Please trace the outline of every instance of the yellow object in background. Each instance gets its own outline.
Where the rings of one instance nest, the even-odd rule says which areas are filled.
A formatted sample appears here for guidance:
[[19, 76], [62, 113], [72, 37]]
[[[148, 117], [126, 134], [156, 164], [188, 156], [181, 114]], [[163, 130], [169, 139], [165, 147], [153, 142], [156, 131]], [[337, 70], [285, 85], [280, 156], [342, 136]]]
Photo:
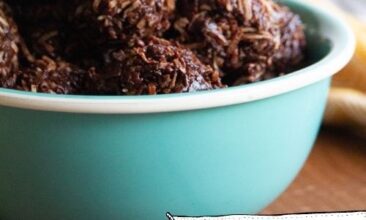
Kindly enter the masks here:
[[307, 0], [321, 7], [328, 7], [333, 13], [337, 13], [345, 18], [354, 31], [357, 41], [357, 47], [355, 55], [351, 61], [334, 79], [332, 88], [330, 92], [328, 104], [325, 116], [325, 123], [331, 125], [348, 126], [366, 131], [366, 24], [339, 8], [329, 0]]
[[366, 24], [363, 23], [355, 18], [350, 16], [351, 15], [346, 15], [347, 20], [352, 27], [355, 33], [357, 41], [356, 53], [348, 66], [335, 77], [334, 86], [341, 87], [345, 87], [355, 89], [366, 93]]

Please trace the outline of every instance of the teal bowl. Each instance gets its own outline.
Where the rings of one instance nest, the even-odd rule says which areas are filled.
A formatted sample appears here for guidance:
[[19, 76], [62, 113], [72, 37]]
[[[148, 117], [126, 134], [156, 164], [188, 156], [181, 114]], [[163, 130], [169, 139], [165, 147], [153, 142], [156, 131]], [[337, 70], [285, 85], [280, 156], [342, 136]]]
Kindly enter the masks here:
[[92, 96], [69, 96], [41, 94], [4, 89], [0, 89], [0, 220], [128, 220], [147, 219], [152, 220], [165, 219], [166, 212], [191, 216], [257, 213], [277, 197], [291, 182], [300, 170], [310, 151], [318, 132], [327, 98], [331, 76], [345, 66], [352, 56], [355, 42], [351, 31], [341, 19], [324, 10], [298, 0], [282, 1], [301, 15], [305, 23], [309, 42], [308, 53], [312, 64], [289, 75], [258, 83], [219, 90], [186, 94], [128, 97]]

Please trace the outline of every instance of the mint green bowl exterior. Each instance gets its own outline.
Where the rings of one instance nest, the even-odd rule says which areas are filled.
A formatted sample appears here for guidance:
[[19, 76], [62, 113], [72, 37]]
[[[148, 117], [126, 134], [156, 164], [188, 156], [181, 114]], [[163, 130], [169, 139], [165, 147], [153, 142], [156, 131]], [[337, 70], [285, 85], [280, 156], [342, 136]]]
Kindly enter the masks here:
[[[78, 111], [36, 110], [37, 107], [22, 106], [10, 95], [32, 98], [44, 97], [57, 100], [59, 96], [68, 100], [83, 99], [89, 101], [106, 99], [115, 102], [127, 100], [135, 103], [148, 101], [159, 102], [161, 97], [92, 97], [45, 95], [0, 89], [0, 171], [0, 220], [126, 220], [148, 219], [152, 220], [165, 219], [166, 212], [182, 215], [202, 216], [258, 212], [276, 198], [291, 182], [299, 171], [307, 157], [315, 140], [322, 117], [330, 84], [330, 76], [351, 58], [353, 42], [348, 42], [349, 49], [342, 61], [328, 76], [307, 85], [273, 96], [235, 104], [213, 107], [169, 111], [137, 113], [83, 113]], [[334, 42], [320, 40], [319, 36], [327, 35], [327, 30], [338, 23], [328, 14], [298, 1], [283, 1], [299, 12], [307, 25], [310, 44], [309, 55], [317, 61], [331, 53]], [[208, 94], [214, 96], [223, 93], [229, 94], [243, 88], [268, 87], [272, 84], [280, 83], [302, 74], [319, 75], [315, 67], [307, 67], [307, 71], [256, 84], [210, 92], [162, 96], [166, 99], [176, 100], [186, 96], [193, 98]]]

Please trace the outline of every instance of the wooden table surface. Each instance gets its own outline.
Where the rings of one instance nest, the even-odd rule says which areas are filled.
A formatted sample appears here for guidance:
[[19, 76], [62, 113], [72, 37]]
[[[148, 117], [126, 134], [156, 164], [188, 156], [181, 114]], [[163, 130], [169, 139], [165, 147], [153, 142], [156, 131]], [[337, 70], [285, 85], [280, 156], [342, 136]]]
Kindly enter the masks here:
[[318, 139], [314, 149], [310, 157], [302, 171], [295, 181], [284, 194], [266, 209], [262, 213], [269, 214], [308, 212], [338, 211], [353, 210], [366, 210], [366, 135], [362, 136], [356, 136], [341, 130], [327, 129], [323, 129]]

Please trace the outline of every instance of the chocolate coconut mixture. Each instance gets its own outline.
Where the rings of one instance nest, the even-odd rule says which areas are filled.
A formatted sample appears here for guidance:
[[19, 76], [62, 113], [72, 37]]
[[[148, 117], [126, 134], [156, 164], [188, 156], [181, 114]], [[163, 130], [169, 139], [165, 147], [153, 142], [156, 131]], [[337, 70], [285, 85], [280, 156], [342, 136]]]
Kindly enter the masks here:
[[261, 81], [285, 74], [299, 67], [303, 60], [306, 43], [303, 25], [300, 18], [286, 7], [272, 0], [69, 0], [12, 0], [0, 1], [0, 87], [36, 92], [64, 94], [83, 94], [132, 95], [181, 93], [215, 89]]

